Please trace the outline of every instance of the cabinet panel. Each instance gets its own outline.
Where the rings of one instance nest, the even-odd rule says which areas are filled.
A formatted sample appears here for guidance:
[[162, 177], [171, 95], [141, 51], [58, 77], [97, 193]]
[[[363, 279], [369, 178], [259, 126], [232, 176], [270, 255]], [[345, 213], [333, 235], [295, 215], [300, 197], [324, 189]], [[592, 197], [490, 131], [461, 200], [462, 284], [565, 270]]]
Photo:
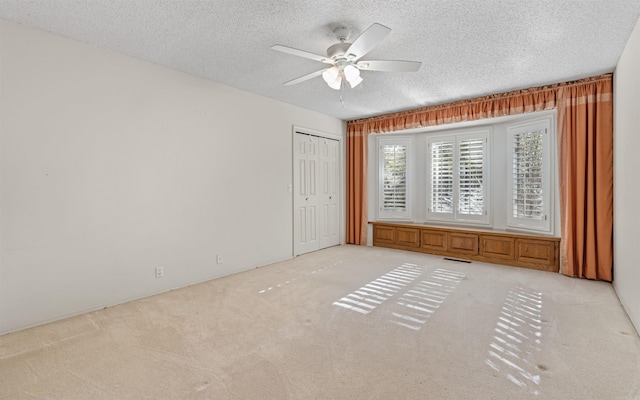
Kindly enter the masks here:
[[395, 231], [395, 227], [381, 226], [375, 226], [373, 232], [374, 235], [373, 240], [374, 244], [380, 243], [387, 244], [394, 244]]
[[445, 228], [396, 223], [385, 223], [373, 222], [373, 244], [377, 246], [408, 250], [472, 260], [482, 261], [555, 272], [559, 271], [559, 238], [541, 237], [505, 232], [489, 232], [464, 230], [455, 228]]
[[449, 232], [447, 238], [448, 236], [448, 251], [453, 253], [468, 254], [478, 254], [478, 234], [457, 233]]
[[516, 260], [522, 262], [530, 263], [535, 265], [546, 266], [555, 266], [555, 257], [556, 249], [555, 242], [531, 239], [516, 239]]
[[421, 229], [421, 248], [430, 250], [441, 251], [447, 251], [447, 232], [440, 231]]
[[515, 242], [514, 238], [508, 237], [484, 235], [481, 235], [480, 240], [480, 254], [485, 257], [498, 258], [510, 260], [515, 259]]
[[402, 228], [398, 227], [396, 229], [395, 244], [400, 246], [415, 247], [419, 247], [420, 245], [419, 229], [415, 228]]

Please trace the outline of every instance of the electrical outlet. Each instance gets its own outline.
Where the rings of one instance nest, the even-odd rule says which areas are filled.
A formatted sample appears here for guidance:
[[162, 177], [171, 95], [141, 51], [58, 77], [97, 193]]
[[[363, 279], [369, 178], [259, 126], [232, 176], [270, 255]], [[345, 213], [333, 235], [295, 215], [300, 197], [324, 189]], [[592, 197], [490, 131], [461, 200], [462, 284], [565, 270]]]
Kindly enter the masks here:
[[217, 254], [216, 257], [216, 263], [218, 264], [222, 264], [223, 262], [223, 256], [221, 254]]
[[158, 278], [162, 278], [164, 275], [163, 267], [161, 266], [155, 268], [155, 277]]

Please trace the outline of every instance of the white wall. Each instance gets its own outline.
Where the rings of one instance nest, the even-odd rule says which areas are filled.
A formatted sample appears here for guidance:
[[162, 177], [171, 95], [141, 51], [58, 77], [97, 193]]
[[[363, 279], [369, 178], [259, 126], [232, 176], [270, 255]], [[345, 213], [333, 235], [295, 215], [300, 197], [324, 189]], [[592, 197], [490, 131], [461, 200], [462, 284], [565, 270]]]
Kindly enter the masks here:
[[614, 287], [622, 303], [640, 334], [640, 265], [638, 261], [638, 246], [640, 235], [640, 214], [638, 210], [638, 199], [640, 195], [640, 159], [639, 154], [640, 144], [640, 76], [640, 21], [639, 19], [614, 72], [614, 283]]
[[[287, 189], [292, 182], [292, 125], [344, 136], [343, 121], [23, 26], [0, 19], [0, 189], [1, 247], [0, 257], [0, 333], [5, 333], [78, 313], [271, 263], [292, 257], [292, 196]], [[165, 277], [159, 280], [154, 277], [154, 267], [163, 265]], [[216, 265], [216, 254], [223, 254], [224, 264]]]

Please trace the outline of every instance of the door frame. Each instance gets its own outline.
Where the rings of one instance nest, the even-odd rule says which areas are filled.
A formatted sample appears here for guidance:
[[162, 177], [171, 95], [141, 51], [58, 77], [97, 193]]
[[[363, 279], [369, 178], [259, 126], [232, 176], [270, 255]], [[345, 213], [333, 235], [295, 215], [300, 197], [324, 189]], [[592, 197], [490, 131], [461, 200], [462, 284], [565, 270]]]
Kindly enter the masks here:
[[295, 183], [293, 178], [295, 165], [295, 136], [297, 133], [329, 139], [338, 141], [339, 163], [339, 193], [338, 198], [339, 210], [339, 219], [338, 223], [339, 229], [339, 245], [345, 244], [346, 230], [346, 177], [344, 172], [346, 156], [346, 149], [344, 145], [345, 141], [342, 135], [325, 132], [309, 128], [293, 125], [291, 136], [291, 177], [290, 181], [291, 207], [291, 252], [292, 258], [296, 257], [295, 250], [295, 238], [294, 234], [295, 226], [295, 203], [294, 199], [295, 191]]

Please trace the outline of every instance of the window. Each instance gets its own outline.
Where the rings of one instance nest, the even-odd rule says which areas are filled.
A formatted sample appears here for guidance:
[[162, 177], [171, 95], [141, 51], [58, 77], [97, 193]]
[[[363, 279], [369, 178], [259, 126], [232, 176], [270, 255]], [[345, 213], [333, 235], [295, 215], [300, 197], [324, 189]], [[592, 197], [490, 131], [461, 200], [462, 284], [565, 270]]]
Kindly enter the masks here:
[[485, 149], [486, 137], [461, 140], [458, 149], [459, 158], [458, 163], [459, 176], [458, 191], [459, 195], [458, 204], [458, 213], [461, 215], [472, 216], [485, 215], [484, 175], [485, 167]]
[[431, 137], [427, 139], [428, 170], [426, 183], [428, 196], [427, 220], [438, 220], [459, 222], [482, 223], [488, 223], [487, 193], [488, 181], [488, 131], [481, 132]]
[[408, 180], [409, 176], [409, 159], [410, 139], [382, 139], [380, 142], [380, 149], [379, 158], [380, 164], [380, 181], [379, 218], [388, 218], [395, 219], [409, 218], [411, 215]]
[[549, 133], [549, 120], [544, 120], [525, 124], [513, 125], [507, 127], [510, 149], [510, 186], [509, 198], [510, 202], [507, 221], [509, 227], [551, 232], [551, 206], [551, 151]]
[[406, 221], [436, 225], [451, 225], [511, 230], [548, 235], [559, 232], [557, 175], [555, 119], [555, 110], [543, 112], [503, 117], [495, 119], [462, 123], [456, 126], [419, 128], [413, 131], [374, 135], [368, 138], [371, 151], [368, 160], [369, 165], [368, 210], [371, 219]]
[[453, 174], [454, 154], [454, 145], [453, 141], [437, 141], [430, 144], [431, 170], [430, 176], [431, 182], [431, 194], [430, 198], [431, 204], [431, 212], [441, 214], [453, 214], [453, 190], [454, 178]]

